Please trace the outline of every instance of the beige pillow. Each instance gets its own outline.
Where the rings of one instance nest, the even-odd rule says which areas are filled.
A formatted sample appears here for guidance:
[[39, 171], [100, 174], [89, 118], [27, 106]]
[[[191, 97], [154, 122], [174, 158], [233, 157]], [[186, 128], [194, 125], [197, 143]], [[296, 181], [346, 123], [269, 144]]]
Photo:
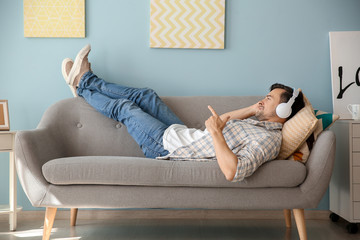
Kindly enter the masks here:
[[279, 155], [278, 155], [277, 159], [287, 159], [302, 145], [315, 129], [317, 125], [318, 120], [314, 114], [314, 111], [308, 99], [304, 95], [304, 99], [305, 105], [300, 111], [283, 125], [282, 134], [283, 140], [282, 138], [282, 143]]
[[323, 131], [329, 129], [332, 124], [337, 120], [339, 119], [339, 115], [322, 111], [320, 110], [314, 110], [315, 117], [319, 119], [316, 127], [312, 135], [297, 149], [289, 158], [289, 160], [293, 160], [300, 161], [304, 163], [306, 162], [310, 154], [310, 150], [312, 147], [319, 134]]

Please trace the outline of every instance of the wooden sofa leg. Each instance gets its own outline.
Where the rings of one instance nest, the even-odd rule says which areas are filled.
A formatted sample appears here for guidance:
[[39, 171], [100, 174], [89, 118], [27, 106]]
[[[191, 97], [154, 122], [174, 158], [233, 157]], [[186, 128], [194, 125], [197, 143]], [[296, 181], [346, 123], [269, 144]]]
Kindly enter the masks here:
[[291, 210], [289, 209], [284, 209], [284, 214], [286, 226], [287, 228], [291, 228]]
[[70, 226], [75, 226], [76, 224], [78, 209], [79, 208], [71, 208], [71, 213]]
[[57, 210], [57, 208], [47, 207], [46, 210], [44, 223], [44, 227], [43, 236], [42, 240], [49, 240], [51, 233], [51, 232], [53, 225]]
[[304, 209], [293, 209], [294, 216], [297, 227], [300, 240], [307, 240], [306, 224], [305, 223]]

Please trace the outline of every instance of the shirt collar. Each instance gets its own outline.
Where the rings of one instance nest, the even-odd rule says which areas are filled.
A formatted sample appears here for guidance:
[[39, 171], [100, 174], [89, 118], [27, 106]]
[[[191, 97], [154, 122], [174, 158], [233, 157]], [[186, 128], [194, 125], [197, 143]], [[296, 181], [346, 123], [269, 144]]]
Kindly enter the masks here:
[[246, 122], [253, 125], [258, 126], [264, 127], [269, 130], [281, 130], [283, 125], [283, 124], [278, 122], [260, 121], [248, 118], [249, 119], [240, 120]]

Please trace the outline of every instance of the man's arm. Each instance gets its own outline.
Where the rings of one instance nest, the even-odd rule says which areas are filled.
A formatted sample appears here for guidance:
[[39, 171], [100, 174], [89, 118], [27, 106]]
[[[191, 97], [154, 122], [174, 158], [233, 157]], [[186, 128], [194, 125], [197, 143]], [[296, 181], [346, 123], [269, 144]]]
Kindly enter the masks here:
[[222, 114], [220, 117], [223, 121], [229, 117], [229, 120], [240, 119], [240, 120], [248, 118], [254, 116], [257, 110], [259, 103], [257, 103], [251, 106], [240, 109]]
[[211, 106], [207, 106], [212, 113], [212, 115], [205, 123], [206, 127], [212, 137], [216, 155], [217, 160], [220, 168], [223, 173], [228, 181], [232, 181], [236, 173], [238, 160], [237, 156], [234, 154], [228, 146], [223, 135], [222, 131], [225, 127], [226, 123], [230, 118], [230, 116], [224, 116], [224, 120], [220, 118]]

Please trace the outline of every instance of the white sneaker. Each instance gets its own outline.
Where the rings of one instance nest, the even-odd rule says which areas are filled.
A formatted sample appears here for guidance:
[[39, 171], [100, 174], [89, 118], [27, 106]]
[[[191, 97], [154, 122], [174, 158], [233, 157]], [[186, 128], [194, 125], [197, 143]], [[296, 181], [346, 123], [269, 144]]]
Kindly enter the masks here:
[[84, 74], [89, 71], [91, 71], [90, 64], [88, 61], [88, 55], [91, 49], [90, 43], [80, 50], [76, 57], [72, 67], [68, 75], [68, 84], [76, 89], [83, 74]]
[[70, 71], [71, 71], [73, 64], [73, 60], [69, 58], [65, 58], [62, 62], [62, 74], [65, 80], [65, 81], [69, 86], [74, 97], [78, 96], [77, 95], [76, 91], [76, 87], [73, 86], [69, 84], [69, 80], [68, 76]]

